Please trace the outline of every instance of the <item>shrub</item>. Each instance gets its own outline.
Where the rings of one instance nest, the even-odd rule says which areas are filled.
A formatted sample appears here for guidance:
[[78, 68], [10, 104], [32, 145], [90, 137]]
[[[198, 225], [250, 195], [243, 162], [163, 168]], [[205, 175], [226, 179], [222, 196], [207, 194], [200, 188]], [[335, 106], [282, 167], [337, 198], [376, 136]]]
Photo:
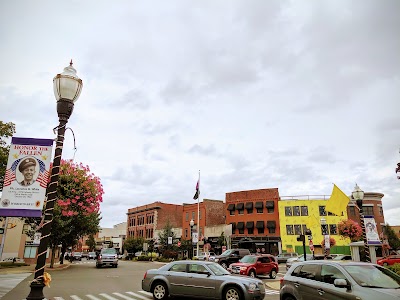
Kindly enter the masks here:
[[354, 242], [360, 240], [362, 236], [362, 229], [360, 225], [356, 222], [350, 219], [346, 219], [348, 220], [344, 220], [338, 224], [338, 229], [339, 235], [350, 238], [351, 241]]
[[390, 270], [398, 274], [399, 276], [400, 274], [400, 264], [398, 263], [393, 264], [395, 265], [388, 266], [386, 267]]

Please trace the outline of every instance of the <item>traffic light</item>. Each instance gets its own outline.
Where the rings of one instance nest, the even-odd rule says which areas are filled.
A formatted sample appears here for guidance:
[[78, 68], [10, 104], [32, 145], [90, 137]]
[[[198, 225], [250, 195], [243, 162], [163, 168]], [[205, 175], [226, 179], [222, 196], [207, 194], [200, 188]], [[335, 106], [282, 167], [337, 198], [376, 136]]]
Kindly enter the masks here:
[[301, 235], [297, 237], [297, 241], [305, 242], [305, 236], [303, 235]]
[[309, 229], [308, 228], [305, 232], [306, 235], [312, 235], [312, 231]]

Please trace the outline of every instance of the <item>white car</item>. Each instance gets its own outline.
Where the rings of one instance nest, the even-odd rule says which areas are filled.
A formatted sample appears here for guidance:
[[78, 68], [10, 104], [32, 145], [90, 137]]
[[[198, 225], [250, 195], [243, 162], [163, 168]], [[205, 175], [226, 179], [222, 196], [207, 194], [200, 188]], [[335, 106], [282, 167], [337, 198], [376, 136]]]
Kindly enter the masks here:
[[200, 255], [198, 256], [193, 257], [194, 259], [201, 260], [206, 260], [207, 257], [209, 261], [214, 261], [216, 254], [213, 252], [200, 252]]

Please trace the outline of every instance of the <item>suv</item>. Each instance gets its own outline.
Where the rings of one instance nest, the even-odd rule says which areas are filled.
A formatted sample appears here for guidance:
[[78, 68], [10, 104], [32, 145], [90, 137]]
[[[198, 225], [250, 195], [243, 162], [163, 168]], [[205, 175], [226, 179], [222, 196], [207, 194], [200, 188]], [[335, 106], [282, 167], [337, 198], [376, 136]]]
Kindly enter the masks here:
[[250, 255], [250, 251], [247, 249], [230, 249], [225, 251], [220, 255], [215, 257], [214, 262], [218, 263], [223, 267], [226, 269], [230, 266], [230, 264], [238, 262], [238, 261], [246, 255]]
[[290, 258], [296, 258], [298, 257], [298, 253], [282, 253], [276, 256], [276, 258], [278, 263], [286, 263], [286, 261]]
[[103, 248], [97, 258], [96, 265], [97, 268], [101, 268], [104, 265], [110, 265], [117, 269], [118, 265], [118, 253], [116, 249], [114, 248]]
[[247, 255], [242, 258], [238, 263], [234, 263], [229, 266], [228, 271], [234, 274], [246, 275], [254, 278], [258, 275], [264, 274], [269, 275], [271, 279], [275, 279], [279, 268], [274, 256], [267, 254], [260, 255]]
[[377, 260], [377, 264], [385, 266], [392, 265], [394, 265], [396, 263], [400, 263], [400, 255], [389, 255], [389, 256], [381, 258]]
[[350, 261], [343, 262], [341, 261], [313, 260], [311, 261], [299, 262], [291, 267], [281, 280], [280, 285], [280, 300], [299, 299], [359, 299], [370, 300], [383, 299], [387, 300], [400, 298], [400, 277], [395, 273], [383, 267], [376, 264]]
[[73, 252], [72, 255], [73, 260], [76, 260], [81, 261], [82, 257], [82, 253], [80, 252]]
[[89, 252], [88, 255], [87, 259], [89, 260], [94, 259], [92, 260], [96, 259], [96, 252]]

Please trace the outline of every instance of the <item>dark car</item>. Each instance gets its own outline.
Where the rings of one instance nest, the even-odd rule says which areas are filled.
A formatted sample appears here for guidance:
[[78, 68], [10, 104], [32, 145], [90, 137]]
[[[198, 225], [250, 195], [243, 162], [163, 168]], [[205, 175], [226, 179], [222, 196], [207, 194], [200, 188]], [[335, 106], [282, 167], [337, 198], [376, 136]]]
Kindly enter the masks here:
[[[301, 255], [296, 258], [292, 258], [287, 260], [286, 265], [286, 270], [290, 270], [288, 269], [295, 263], [304, 261], [304, 255]], [[318, 255], [306, 254], [306, 259], [307, 261], [312, 260], [324, 260], [326, 256], [322, 255]], [[327, 256], [326, 258], [327, 260], [331, 260], [334, 258], [331, 256]]]
[[96, 259], [96, 252], [89, 252], [88, 255], [87, 259], [89, 260], [94, 259], [92, 260]]
[[118, 266], [118, 253], [116, 249], [114, 248], [104, 248], [99, 252], [101, 253], [97, 256], [96, 267], [99, 268], [100, 268], [105, 265], [109, 265], [115, 268], [119, 267]]
[[333, 256], [333, 260], [337, 261], [338, 260], [352, 260], [352, 256], [351, 255], [347, 255], [341, 254], [342, 255], [338, 255], [334, 257]]
[[256, 277], [258, 275], [269, 275], [271, 279], [275, 279], [279, 268], [278, 264], [275, 260], [274, 256], [267, 254], [261, 255], [246, 255], [236, 263], [231, 264], [228, 269], [232, 274], [237, 274], [244, 275], [252, 277]]
[[292, 252], [290, 253], [282, 253], [276, 256], [277, 262], [280, 263], [286, 263], [286, 261], [290, 258], [296, 258], [298, 257], [298, 253]]
[[153, 293], [153, 298], [159, 300], [163, 300], [169, 297], [175, 297], [179, 296], [188, 299], [197, 298], [243, 300], [260, 300], [265, 298], [265, 287], [263, 282], [259, 279], [231, 274], [221, 266], [216, 263], [208, 261], [188, 260], [177, 261], [172, 262], [157, 269], [151, 269], [146, 272], [142, 281], [142, 290]]
[[75, 260], [81, 261], [82, 257], [82, 253], [80, 252], [73, 252], [72, 255], [72, 259]]
[[225, 251], [220, 255], [216, 256], [215, 257], [214, 262], [220, 264], [223, 268], [227, 269], [230, 265], [230, 264], [238, 262], [238, 261], [246, 255], [247, 255], [251, 254], [249, 250], [247, 249], [230, 249]]
[[376, 264], [350, 261], [316, 260], [300, 262], [293, 265], [284, 276], [280, 283], [280, 300], [324, 299], [328, 300], [345, 299], [353, 299], [374, 300], [381, 299], [390, 300], [399, 299], [400, 295], [400, 276], [393, 272]]

